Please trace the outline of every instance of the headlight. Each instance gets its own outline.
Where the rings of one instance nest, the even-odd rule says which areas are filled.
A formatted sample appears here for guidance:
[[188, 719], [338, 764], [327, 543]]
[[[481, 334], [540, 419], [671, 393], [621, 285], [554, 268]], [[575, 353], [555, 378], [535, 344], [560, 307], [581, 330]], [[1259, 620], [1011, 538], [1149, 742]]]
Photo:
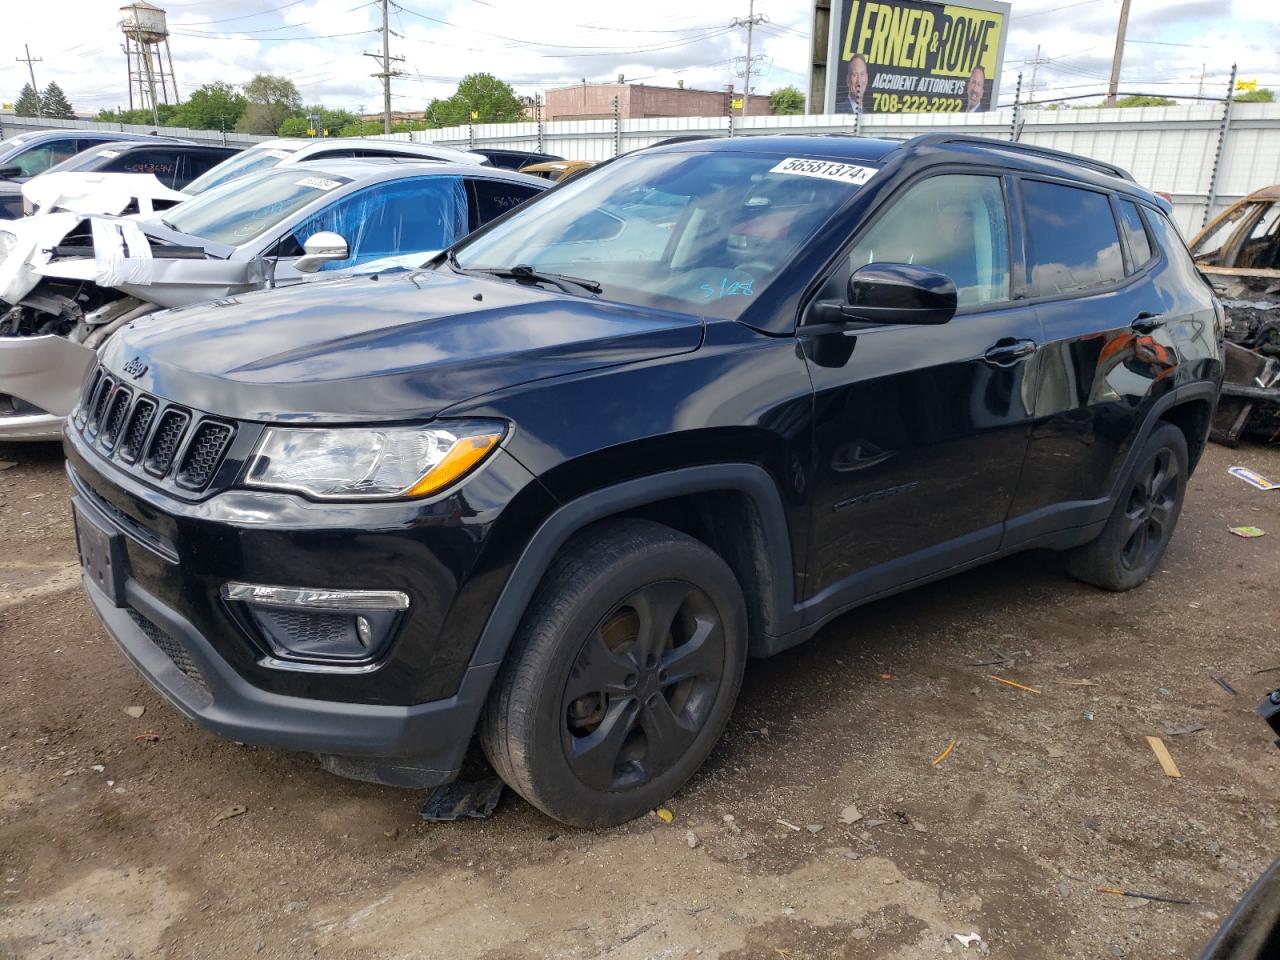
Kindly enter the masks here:
[[503, 424], [490, 421], [453, 421], [427, 427], [349, 428], [333, 429], [268, 427], [251, 459], [246, 481], [249, 486], [299, 492], [316, 499], [331, 500], [419, 498], [441, 491], [475, 469], [498, 444], [507, 430]]

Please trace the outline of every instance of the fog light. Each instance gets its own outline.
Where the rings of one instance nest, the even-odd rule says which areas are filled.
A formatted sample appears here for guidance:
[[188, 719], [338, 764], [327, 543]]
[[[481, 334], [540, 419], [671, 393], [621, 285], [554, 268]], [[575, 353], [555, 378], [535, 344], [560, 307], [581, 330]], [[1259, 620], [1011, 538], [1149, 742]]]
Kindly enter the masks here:
[[240, 620], [264, 640], [281, 666], [291, 663], [327, 665], [336, 669], [366, 665], [379, 657], [387, 648], [409, 603], [408, 595], [398, 591], [350, 590], [282, 587], [228, 582], [222, 589], [222, 595]]

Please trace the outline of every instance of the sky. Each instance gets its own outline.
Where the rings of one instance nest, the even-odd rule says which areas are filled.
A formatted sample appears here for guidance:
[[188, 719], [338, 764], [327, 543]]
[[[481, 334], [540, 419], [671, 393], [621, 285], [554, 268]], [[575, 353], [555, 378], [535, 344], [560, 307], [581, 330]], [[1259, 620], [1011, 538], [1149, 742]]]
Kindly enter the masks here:
[[[740, 91], [747, 32], [731, 23], [747, 16], [749, 0], [647, 0], [643, 4], [611, 5], [592, 0], [391, 0], [391, 51], [406, 74], [393, 80], [394, 110], [421, 110], [432, 97], [449, 95], [463, 75], [480, 70], [493, 73], [526, 95], [569, 83], [613, 81], [619, 73], [630, 81], [718, 90], [731, 83]], [[306, 103], [371, 112], [381, 108], [381, 82], [370, 76], [380, 66], [363, 52], [380, 52], [380, 0], [155, 0], [167, 13], [180, 94], [217, 79], [239, 84], [264, 71], [293, 78]], [[1280, 89], [1280, 0], [1132, 0], [1121, 90], [1194, 96], [1202, 83], [1206, 95], [1223, 95], [1231, 63], [1238, 62], [1241, 77]], [[29, 44], [39, 87], [56, 80], [79, 112], [128, 105], [118, 0], [51, 0], [7, 5], [0, 61], [0, 101], [12, 102], [29, 76], [23, 45]], [[1000, 100], [1011, 103], [1019, 70], [1027, 88], [1034, 69], [1037, 98], [1101, 94], [1110, 70], [1120, 0], [1013, 0]], [[795, 0], [756, 0], [754, 10], [766, 19], [754, 32], [752, 52], [763, 73], [753, 77], [753, 93], [788, 85], [806, 88], [811, 7]]]

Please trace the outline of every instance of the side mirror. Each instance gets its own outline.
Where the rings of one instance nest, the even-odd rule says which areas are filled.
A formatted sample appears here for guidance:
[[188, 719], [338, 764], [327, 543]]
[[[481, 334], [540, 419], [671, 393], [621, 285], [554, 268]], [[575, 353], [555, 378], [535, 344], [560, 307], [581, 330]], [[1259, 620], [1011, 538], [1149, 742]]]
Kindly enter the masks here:
[[317, 272], [325, 263], [346, 260], [350, 256], [347, 241], [340, 235], [327, 231], [321, 231], [308, 238], [304, 244], [304, 255], [295, 262], [294, 268], [300, 272], [306, 273]]
[[14, 164], [0, 167], [0, 179], [11, 179], [18, 178], [23, 176], [23, 170], [21, 166]]
[[883, 324], [935, 325], [947, 323], [957, 310], [957, 290], [951, 278], [944, 274], [921, 266], [899, 263], [872, 263], [861, 267], [851, 275], [845, 301], [820, 301], [814, 304], [814, 320], [819, 323], [837, 323], [860, 322]]

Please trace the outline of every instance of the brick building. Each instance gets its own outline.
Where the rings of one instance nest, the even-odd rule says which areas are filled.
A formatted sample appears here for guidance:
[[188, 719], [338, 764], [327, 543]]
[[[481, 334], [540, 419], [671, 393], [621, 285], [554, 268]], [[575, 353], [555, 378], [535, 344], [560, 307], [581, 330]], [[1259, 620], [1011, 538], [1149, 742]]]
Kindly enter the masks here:
[[[632, 83], [580, 84], [547, 91], [543, 114], [545, 120], [601, 119], [613, 117], [613, 99], [617, 97], [621, 119], [635, 119], [653, 117], [725, 116], [730, 112], [729, 101], [731, 96], [741, 97], [740, 93], [730, 94], [727, 90], [715, 91], [699, 90], [682, 87], [663, 87]], [[763, 116], [770, 114], [770, 97], [752, 94], [748, 115]]]

